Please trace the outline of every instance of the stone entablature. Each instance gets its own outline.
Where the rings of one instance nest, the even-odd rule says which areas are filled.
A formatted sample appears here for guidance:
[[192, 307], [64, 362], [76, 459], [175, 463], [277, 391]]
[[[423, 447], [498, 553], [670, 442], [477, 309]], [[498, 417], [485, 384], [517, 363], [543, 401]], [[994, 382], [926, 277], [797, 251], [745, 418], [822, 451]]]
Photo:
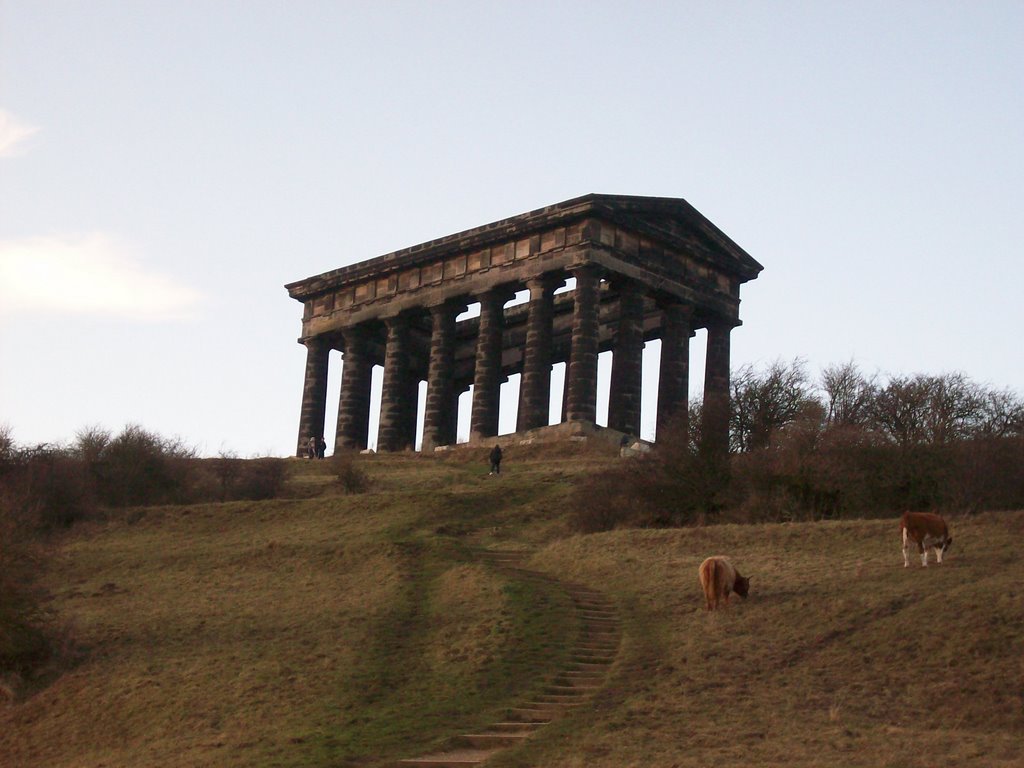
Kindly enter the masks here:
[[[670, 337], [673, 349], [663, 351], [662, 363], [670, 375], [659, 386], [660, 411], [674, 410], [687, 383], [684, 351], [695, 328], [708, 328], [718, 360], [708, 362], [717, 388], [722, 386], [722, 366], [728, 400], [728, 330], [739, 324], [739, 286], [758, 275], [761, 266], [686, 202], [680, 199], [589, 195], [416, 246], [286, 285], [290, 295], [304, 304], [301, 341], [310, 350], [300, 433], [322, 434], [327, 362], [316, 361], [331, 349], [342, 349], [346, 362], [336, 440], [351, 447], [366, 446], [365, 428], [352, 426], [368, 413], [369, 368], [384, 365], [385, 389], [380, 437], [388, 447], [403, 447], [410, 442], [409, 413], [415, 421], [418, 381], [428, 379], [426, 447], [454, 440], [454, 398], [474, 384], [474, 436], [494, 435], [497, 388], [510, 373], [522, 373], [519, 430], [545, 425], [552, 363], [569, 362], [571, 375], [563, 405], [569, 419], [585, 419], [592, 410], [589, 388], [596, 383], [596, 355], [611, 348], [614, 353], [610, 425], [635, 434], [639, 427], [640, 354], [645, 340]], [[474, 302], [481, 302], [481, 316], [455, 323], [455, 315]], [[502, 306], [517, 290], [530, 290], [530, 302], [503, 310]], [[569, 276], [578, 278], [576, 289], [554, 296]], [[711, 400], [720, 403], [723, 395], [716, 390]]]

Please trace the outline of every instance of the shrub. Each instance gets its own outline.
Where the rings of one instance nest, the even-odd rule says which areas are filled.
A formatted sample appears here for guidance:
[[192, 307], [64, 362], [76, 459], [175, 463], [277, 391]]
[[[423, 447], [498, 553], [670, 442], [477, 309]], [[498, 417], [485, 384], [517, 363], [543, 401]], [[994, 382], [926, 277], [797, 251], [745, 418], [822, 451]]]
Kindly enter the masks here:
[[0, 492], [0, 672], [22, 674], [45, 659], [48, 653], [48, 644], [44, 629], [42, 605], [44, 594], [35, 581], [41, 562], [41, 550], [31, 539], [20, 519], [19, 511], [6, 494]]
[[623, 461], [618, 467], [599, 476], [584, 480], [574, 490], [572, 524], [575, 529], [585, 532], [596, 532], [622, 527], [664, 527], [706, 522], [716, 518], [726, 506], [729, 487], [729, 467], [727, 459], [695, 447], [693, 437], [694, 417], [692, 412], [687, 420], [679, 419], [664, 428], [654, 448], [649, 454]]
[[250, 500], [263, 500], [277, 498], [283, 488], [287, 478], [287, 465], [284, 459], [269, 457], [260, 457], [245, 461], [236, 482], [234, 498]]
[[98, 453], [95, 463], [99, 499], [104, 503], [115, 507], [170, 503], [187, 501], [188, 476], [191, 460], [195, 458], [195, 450], [183, 444], [180, 440], [164, 438], [137, 425], [129, 425], [119, 434], [107, 442]]
[[339, 487], [347, 494], [360, 494], [366, 492], [370, 486], [370, 480], [364, 469], [360, 466], [353, 454], [344, 452], [337, 452], [330, 458], [330, 466]]

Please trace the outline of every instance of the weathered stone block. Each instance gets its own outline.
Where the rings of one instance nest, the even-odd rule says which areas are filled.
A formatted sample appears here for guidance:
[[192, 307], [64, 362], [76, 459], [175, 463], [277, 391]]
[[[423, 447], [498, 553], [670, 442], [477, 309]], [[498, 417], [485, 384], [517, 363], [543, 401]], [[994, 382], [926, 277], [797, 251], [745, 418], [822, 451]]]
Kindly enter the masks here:
[[[762, 267], [683, 200], [676, 199], [589, 195], [289, 284], [289, 294], [303, 303], [303, 343], [311, 344], [300, 429], [322, 432], [326, 352], [358, 336], [363, 346], [347, 348], [337, 438], [339, 446], [362, 444], [369, 371], [375, 363], [385, 365], [385, 392], [381, 405], [380, 449], [397, 450], [413, 441], [419, 380], [427, 377], [432, 442], [446, 441], [454, 431], [455, 393], [474, 383], [471, 430], [476, 439], [496, 434], [499, 384], [511, 374], [522, 372], [520, 428], [546, 424], [552, 362], [568, 362], [563, 407], [572, 423], [593, 423], [597, 353], [614, 348], [610, 418], [626, 432], [636, 433], [641, 386], [640, 369], [644, 339], [663, 338], [662, 370], [658, 409], [684, 406], [691, 328], [716, 328], [709, 337], [705, 400], [709, 431], [720, 446], [728, 407], [728, 330], [738, 324], [740, 284], [755, 278]], [[439, 330], [426, 307], [464, 305], [468, 297], [481, 298], [481, 314], [450, 331]], [[550, 292], [582, 265], [589, 271], [574, 292], [552, 298]], [[503, 310], [503, 302], [526, 284], [534, 296], [529, 305]]]

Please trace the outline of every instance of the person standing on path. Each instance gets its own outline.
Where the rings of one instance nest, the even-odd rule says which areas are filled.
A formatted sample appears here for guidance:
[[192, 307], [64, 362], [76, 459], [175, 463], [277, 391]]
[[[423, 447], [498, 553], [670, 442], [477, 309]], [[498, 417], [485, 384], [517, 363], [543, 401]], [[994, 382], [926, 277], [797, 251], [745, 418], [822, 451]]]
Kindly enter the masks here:
[[500, 475], [500, 466], [502, 458], [502, 450], [499, 445], [495, 445], [490, 452], [489, 457], [491, 468], [490, 475]]

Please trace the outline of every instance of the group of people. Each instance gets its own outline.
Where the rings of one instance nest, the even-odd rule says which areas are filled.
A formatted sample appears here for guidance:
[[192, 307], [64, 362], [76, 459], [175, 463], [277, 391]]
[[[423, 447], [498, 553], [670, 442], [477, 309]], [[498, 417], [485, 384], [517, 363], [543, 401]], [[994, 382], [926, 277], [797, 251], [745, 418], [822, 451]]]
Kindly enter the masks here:
[[307, 443], [307, 458], [312, 459], [324, 459], [327, 445], [323, 437], [309, 436]]

